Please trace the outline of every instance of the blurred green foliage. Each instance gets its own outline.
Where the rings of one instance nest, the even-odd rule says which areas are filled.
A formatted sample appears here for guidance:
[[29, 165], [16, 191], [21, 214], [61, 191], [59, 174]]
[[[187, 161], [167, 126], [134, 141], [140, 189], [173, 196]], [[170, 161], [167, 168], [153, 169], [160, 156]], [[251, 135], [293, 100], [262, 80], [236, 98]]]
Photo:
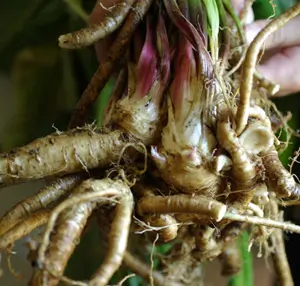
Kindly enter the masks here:
[[87, 84], [97, 66], [97, 62], [93, 48], [74, 51], [66, 51], [59, 48], [57, 44], [57, 39], [59, 35], [79, 28], [85, 25], [82, 18], [87, 19], [87, 11], [92, 9], [95, 1], [67, 0], [69, 1], [55, 0], [50, 1], [42, 0], [31, 0], [25, 1], [12, 0], [0, 2], [0, 17], [1, 21], [0, 30], [0, 72], [9, 75], [12, 82], [14, 94], [14, 112], [6, 129], [8, 135], [1, 139], [4, 150], [26, 143], [38, 137], [53, 131], [52, 125], [60, 129], [65, 129], [72, 110], [81, 93]]

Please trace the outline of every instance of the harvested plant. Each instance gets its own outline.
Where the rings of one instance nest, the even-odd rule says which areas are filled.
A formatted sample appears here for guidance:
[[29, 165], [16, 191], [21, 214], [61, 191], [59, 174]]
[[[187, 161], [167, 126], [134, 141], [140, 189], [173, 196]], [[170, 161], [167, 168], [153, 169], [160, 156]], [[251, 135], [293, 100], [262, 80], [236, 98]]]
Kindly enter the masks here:
[[[0, 155], [0, 187], [45, 178], [50, 183], [37, 194], [16, 205], [0, 218], [0, 247], [8, 252], [16, 241], [41, 225], [46, 225], [42, 239], [37, 245], [33, 276], [29, 285], [58, 285], [59, 281], [72, 285], [106, 285], [123, 264], [154, 285], [200, 285], [202, 274], [199, 267], [201, 263], [219, 258], [222, 264], [222, 275], [233, 275], [240, 270], [240, 260], [236, 241], [246, 229], [250, 234], [251, 244], [256, 243], [266, 251], [277, 249], [272, 254], [280, 282], [284, 285], [293, 285], [283, 245], [283, 230], [300, 233], [300, 226], [284, 221], [278, 206], [296, 204], [300, 193], [300, 187], [291, 173], [286, 170], [278, 158], [278, 151], [281, 147], [277, 134], [278, 125], [274, 124], [274, 116], [285, 129], [287, 124], [268, 98], [276, 89], [276, 84], [261, 78], [256, 71], [259, 55], [268, 36], [300, 13], [300, 3], [269, 23], [247, 47], [240, 22], [228, 0], [158, 0], [128, 1], [123, 0], [108, 9], [106, 17], [97, 24], [59, 37], [59, 46], [71, 49], [86, 47], [116, 31], [116, 39], [77, 104], [69, 124], [70, 130], [52, 134]], [[66, 266], [79, 240], [89, 229], [89, 222], [96, 216], [106, 253], [105, 260], [89, 281], [76, 281], [64, 276]], [[117, 77], [116, 83], [105, 110], [102, 128], [84, 122], [89, 110], [110, 77]], [[153, 269], [153, 261], [149, 264], [141, 248], [148, 243], [170, 243], [170, 249], [159, 261], [157, 269]], [[136, 246], [130, 241], [139, 241]]]

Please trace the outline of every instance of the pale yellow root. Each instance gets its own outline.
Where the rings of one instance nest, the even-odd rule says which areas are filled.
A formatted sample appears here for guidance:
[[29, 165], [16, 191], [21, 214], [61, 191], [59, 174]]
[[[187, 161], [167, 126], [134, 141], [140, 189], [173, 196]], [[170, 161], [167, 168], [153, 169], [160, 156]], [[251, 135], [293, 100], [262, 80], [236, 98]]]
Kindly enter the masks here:
[[48, 210], [43, 210], [38, 212], [31, 215], [23, 221], [19, 222], [4, 234], [0, 237], [0, 249], [5, 249], [10, 246], [14, 244], [14, 242], [26, 236], [32, 231], [40, 226], [46, 224], [50, 216], [50, 211]]
[[117, 131], [107, 134], [94, 131], [88, 128], [72, 130], [68, 132], [59, 134], [54, 134], [35, 140], [27, 145], [14, 150], [9, 153], [0, 155], [0, 186], [19, 183], [26, 180], [43, 178], [49, 176], [58, 176], [99, 167], [105, 167], [119, 159], [119, 154], [127, 143], [121, 132]]
[[226, 219], [234, 221], [244, 222], [257, 225], [262, 225], [264, 226], [276, 228], [300, 234], [300, 226], [291, 223], [278, 221], [266, 218], [262, 218], [254, 216], [249, 216], [232, 213], [226, 212], [222, 219]]
[[266, 183], [268, 187], [271, 191], [275, 192], [278, 197], [289, 197], [294, 194], [298, 195], [297, 194], [298, 189], [295, 181], [292, 175], [285, 169], [280, 160], [278, 156], [278, 153], [274, 147], [272, 147], [266, 152], [261, 155], [266, 171], [267, 180]]
[[181, 213], [203, 215], [203, 217], [214, 219], [217, 221], [220, 221], [226, 211], [226, 205], [210, 198], [204, 197], [206, 196], [192, 195], [194, 196], [182, 194], [184, 195], [162, 196], [146, 197], [139, 199], [137, 206], [137, 210], [140, 215], [147, 214], [160, 214]]
[[108, 12], [106, 16], [99, 23], [91, 25], [87, 27], [74, 32], [63, 35], [58, 38], [60, 48], [75, 49], [85, 47], [93, 44], [99, 40], [104, 38], [115, 31], [121, 26], [129, 12], [135, 0], [127, 0], [116, 4], [107, 10]]
[[94, 274], [89, 284], [91, 286], [105, 286], [109, 281], [113, 275], [119, 268], [121, 265], [127, 246], [128, 239], [134, 202], [133, 197], [129, 188], [125, 185], [122, 187], [128, 189], [121, 195], [119, 203], [115, 206], [115, 214], [108, 237], [108, 244], [107, 253], [104, 261], [102, 265]]
[[264, 43], [269, 36], [276, 31], [290, 20], [295, 17], [300, 13], [300, 2], [275, 19], [270, 22], [255, 38], [250, 45], [247, 51], [245, 59], [243, 65], [242, 73], [242, 77], [240, 89], [240, 101], [238, 106], [238, 110], [236, 116], [236, 122], [237, 126], [236, 130], [236, 134], [239, 135], [242, 133], [248, 121], [250, 101], [253, 83], [253, 77], [255, 70], [259, 53]]
[[0, 236], [16, 225], [19, 221], [24, 219], [28, 217], [35, 212], [44, 209], [49, 205], [67, 193], [75, 187], [81, 181], [84, 175], [72, 175], [57, 179], [52, 183], [42, 189], [36, 194], [28, 198], [23, 201], [18, 203], [11, 209], [4, 214], [0, 219]]
[[[48, 285], [57, 285], [59, 278], [62, 276], [67, 263], [77, 244], [81, 234], [86, 224], [88, 218], [97, 205], [109, 202], [113, 203], [117, 202], [118, 198], [126, 197], [130, 190], [125, 184], [119, 181], [114, 181], [110, 179], [96, 180], [91, 179], [84, 182], [75, 190], [74, 195], [63, 202], [54, 209], [52, 213], [45, 231], [42, 243], [39, 249], [37, 263], [44, 270], [34, 279], [47, 281]], [[111, 197], [116, 197], [113, 201]], [[54, 230], [53, 235], [50, 234]]]

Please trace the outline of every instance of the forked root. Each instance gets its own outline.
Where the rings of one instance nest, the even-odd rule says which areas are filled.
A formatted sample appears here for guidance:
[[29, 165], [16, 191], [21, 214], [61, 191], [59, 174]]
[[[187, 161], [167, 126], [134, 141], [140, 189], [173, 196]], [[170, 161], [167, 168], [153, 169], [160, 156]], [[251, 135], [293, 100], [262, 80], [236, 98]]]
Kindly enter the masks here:
[[107, 15], [102, 19], [100, 23], [94, 24], [80, 30], [60, 36], [58, 40], [60, 48], [72, 49], [76, 49], [85, 47], [93, 44], [97, 41], [106, 37], [115, 31], [121, 26], [129, 12], [135, 0], [127, 0], [116, 4], [108, 10]]
[[[95, 180], [91, 179], [84, 182], [77, 188], [72, 196], [63, 202], [54, 209], [49, 220], [43, 239], [42, 243], [39, 249], [37, 263], [40, 269], [38, 270], [39, 274], [35, 277], [36, 281], [47, 281], [48, 285], [56, 285], [62, 276], [68, 261], [76, 246], [88, 219], [94, 209], [105, 202], [116, 203], [116, 218], [113, 222], [111, 236], [112, 241], [106, 261], [101, 271], [101, 280], [96, 280], [96, 284], [90, 285], [105, 285], [111, 277], [122, 260], [122, 255], [126, 248], [130, 222], [132, 213], [133, 203], [133, 199], [129, 188], [122, 182], [109, 179]], [[79, 285], [83, 285], [79, 281]]]

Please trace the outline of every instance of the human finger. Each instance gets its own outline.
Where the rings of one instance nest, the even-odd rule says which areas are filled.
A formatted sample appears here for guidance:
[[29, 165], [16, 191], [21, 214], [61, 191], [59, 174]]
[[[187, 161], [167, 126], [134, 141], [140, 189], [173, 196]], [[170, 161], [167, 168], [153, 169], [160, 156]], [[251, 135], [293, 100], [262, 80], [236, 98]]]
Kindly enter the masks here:
[[270, 57], [260, 65], [258, 67], [258, 71], [266, 78], [270, 80], [275, 83], [280, 85], [280, 91], [274, 96], [282, 96], [298, 92], [300, 91], [300, 46], [293, 46], [295, 47], [283, 48], [277, 53]]
[[[263, 48], [267, 49], [287, 47], [300, 44], [300, 15], [287, 22], [288, 23], [278, 30], [270, 35], [267, 39]], [[248, 43], [251, 43], [260, 31], [266, 26], [269, 21], [267, 20], [259, 20], [245, 27], [246, 38]]]

